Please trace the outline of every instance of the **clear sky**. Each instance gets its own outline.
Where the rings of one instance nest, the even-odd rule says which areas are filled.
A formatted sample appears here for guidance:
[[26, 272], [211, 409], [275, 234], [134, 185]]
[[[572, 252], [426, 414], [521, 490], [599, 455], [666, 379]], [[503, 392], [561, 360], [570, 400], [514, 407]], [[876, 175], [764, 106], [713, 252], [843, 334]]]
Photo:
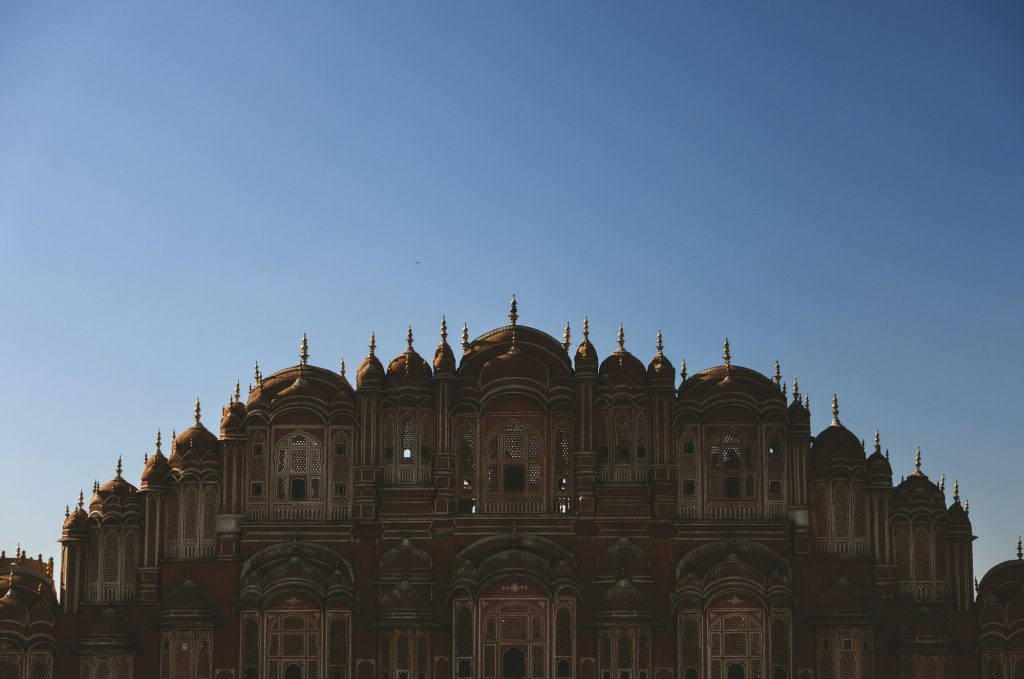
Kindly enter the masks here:
[[610, 352], [621, 320], [629, 349], [647, 362], [659, 327], [673, 362], [686, 358], [692, 372], [721, 362], [722, 338], [730, 336], [734, 362], [769, 372], [775, 360], [811, 394], [814, 430], [827, 426], [831, 394], [840, 394], [843, 422], [868, 442], [878, 427], [898, 477], [913, 470], [914, 448], [922, 446], [926, 474], [957, 479], [972, 508], [978, 571], [1011, 556], [1024, 523], [1021, 433], [1024, 329], [1024, 4], [997, 1], [952, 3], [680, 2], [614, 3], [247, 3], [7, 2], [0, 5], [0, 334], [1, 547], [56, 555], [64, 507], [95, 479], [109, 480], [122, 453], [128, 478], [136, 483], [157, 430], [190, 425], [193, 399], [201, 397], [212, 430], [237, 378], [247, 385], [256, 358], [267, 374], [297, 362], [299, 338], [309, 332], [312, 363], [357, 366], [374, 329], [383, 359], [400, 353], [410, 323], [421, 354], [433, 353], [441, 315], [474, 334], [504, 323], [511, 292], [519, 297], [521, 322], [558, 335], [567, 319], [577, 331], [586, 314], [600, 354]]

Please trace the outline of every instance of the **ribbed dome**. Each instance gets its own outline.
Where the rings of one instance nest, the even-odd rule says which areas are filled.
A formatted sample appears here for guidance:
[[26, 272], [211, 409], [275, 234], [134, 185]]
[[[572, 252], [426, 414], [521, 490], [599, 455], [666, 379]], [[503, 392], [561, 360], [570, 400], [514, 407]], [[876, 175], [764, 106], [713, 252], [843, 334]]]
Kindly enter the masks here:
[[725, 395], [739, 394], [760, 403], [774, 401], [785, 407], [785, 401], [779, 388], [770, 378], [755, 370], [734, 364], [727, 365], [723, 364], [706, 369], [691, 376], [680, 386], [680, 399], [688, 401], [703, 401]]
[[432, 377], [431, 365], [417, 353], [413, 347], [413, 338], [411, 327], [408, 332], [406, 350], [390, 362], [387, 371], [387, 377], [397, 387], [403, 387], [410, 386], [414, 387], [425, 386]]
[[369, 387], [380, 387], [385, 374], [383, 366], [375, 354], [376, 344], [375, 337], [371, 334], [370, 348], [370, 352], [360, 365], [357, 371], [356, 380], [358, 388]]
[[823, 460], [840, 459], [851, 460], [865, 460], [865, 455], [861, 443], [854, 434], [837, 421], [817, 435], [814, 440], [811, 450], [811, 457]]
[[657, 351], [648, 366], [647, 370], [648, 380], [652, 383], [663, 383], [669, 385], [674, 385], [675, 375], [675, 370], [671, 362], [663, 353], [662, 338], [660, 330], [657, 335]]
[[618, 335], [618, 349], [602, 361], [599, 372], [602, 377], [612, 384], [626, 381], [634, 383], [640, 383], [646, 380], [647, 372], [641, 361], [625, 349], [623, 328], [620, 324]]
[[170, 472], [170, 466], [168, 460], [159, 449], [151, 455], [147, 461], [141, 476], [141, 487], [144, 489], [162, 484]]
[[454, 353], [447, 341], [447, 328], [446, 321], [443, 317], [441, 328], [441, 340], [435, 352], [433, 364], [435, 370], [435, 374], [453, 374], [456, 368], [456, 363]]

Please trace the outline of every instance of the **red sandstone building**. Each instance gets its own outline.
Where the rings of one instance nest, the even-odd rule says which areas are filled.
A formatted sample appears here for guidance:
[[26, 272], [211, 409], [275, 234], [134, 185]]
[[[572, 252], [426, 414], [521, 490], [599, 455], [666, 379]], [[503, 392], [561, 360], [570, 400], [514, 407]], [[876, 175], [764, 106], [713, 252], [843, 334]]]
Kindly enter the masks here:
[[647, 367], [626, 350], [621, 331], [617, 350], [601, 361], [586, 332], [576, 350], [541, 331], [517, 324], [514, 305], [510, 324], [469, 341], [464, 328], [459, 359], [443, 335], [431, 363], [409, 347], [385, 368], [371, 346], [352, 387], [344, 374], [308, 364], [305, 337], [299, 365], [256, 379], [245, 403], [236, 395], [222, 413], [219, 438], [202, 424], [197, 402], [194, 425], [175, 436], [166, 457], [158, 440], [137, 488], [119, 473], [71, 511], [63, 527], [61, 570], [20, 553], [0, 560], [0, 679], [228, 679], [869, 679], [1021, 679], [1024, 675], [1024, 560], [1012, 560], [994, 567], [974, 590], [971, 523], [954, 485], [952, 499], [920, 469], [897, 485], [876, 437], [872, 454], [840, 421], [836, 404], [831, 425], [816, 435], [794, 379], [791, 400], [776, 368], [774, 379], [731, 363], [727, 344], [724, 363], [681, 379], [660, 347]]

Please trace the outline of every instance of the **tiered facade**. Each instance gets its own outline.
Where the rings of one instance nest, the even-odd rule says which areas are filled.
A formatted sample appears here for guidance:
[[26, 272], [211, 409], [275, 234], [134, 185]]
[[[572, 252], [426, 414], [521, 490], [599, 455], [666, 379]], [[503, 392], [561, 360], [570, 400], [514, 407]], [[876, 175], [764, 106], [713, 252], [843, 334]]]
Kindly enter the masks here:
[[304, 338], [299, 365], [256, 379], [245, 402], [237, 394], [223, 410], [219, 438], [203, 425], [197, 403], [195, 423], [149, 457], [138, 488], [118, 474], [70, 512], [63, 528], [61, 568], [19, 552], [0, 563], [0, 679], [130, 679], [853, 679], [1021, 679], [1024, 675], [1024, 560], [996, 565], [974, 591], [971, 523], [954, 487], [952, 501], [920, 468], [897, 485], [876, 437], [872, 454], [841, 424], [836, 403], [831, 425], [815, 436], [794, 379], [791, 400], [777, 370], [773, 377], [726, 362], [680, 380], [660, 345], [647, 367], [626, 350], [620, 328], [618, 349], [601, 361], [586, 334], [575, 349], [543, 332], [520, 325], [513, 306], [512, 323], [469, 341], [465, 329], [458, 361], [444, 333], [431, 363], [415, 352], [410, 331], [407, 350], [384, 367], [371, 348], [352, 387], [344, 374], [309, 365]]

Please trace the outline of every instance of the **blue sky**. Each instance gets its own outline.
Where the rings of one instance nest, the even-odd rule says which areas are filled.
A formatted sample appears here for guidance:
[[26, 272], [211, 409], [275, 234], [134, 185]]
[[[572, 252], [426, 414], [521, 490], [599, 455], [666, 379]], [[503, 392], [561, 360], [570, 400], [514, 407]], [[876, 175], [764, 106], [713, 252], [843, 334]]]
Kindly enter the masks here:
[[517, 292], [522, 322], [555, 333], [589, 315], [595, 345], [606, 355], [621, 320], [630, 350], [648, 361], [659, 328], [675, 364], [685, 356], [692, 372], [720, 362], [722, 339], [729, 335], [735, 362], [768, 372], [776, 358], [812, 397], [813, 428], [827, 426], [831, 393], [840, 393], [843, 422], [868, 441], [878, 427], [898, 477], [912, 471], [915, 446], [922, 446], [926, 474], [958, 479], [973, 512], [978, 571], [1012, 555], [1024, 508], [1020, 436], [1024, 277], [1024, 7], [1019, 3], [279, 3], [3, 3], [0, 10], [0, 335], [0, 458], [8, 520], [0, 526], [0, 546], [56, 555], [64, 507], [95, 479], [106, 481], [123, 453], [127, 477], [136, 481], [156, 431], [189, 426], [193, 398], [202, 397], [211, 429], [237, 378], [246, 386], [257, 358], [266, 374], [296, 362], [301, 332], [309, 333], [313, 363], [358, 365], [372, 329], [385, 359], [402, 351], [406, 324], [413, 324], [421, 354], [433, 351], [440, 315], [476, 334], [504, 322], [509, 296]]

